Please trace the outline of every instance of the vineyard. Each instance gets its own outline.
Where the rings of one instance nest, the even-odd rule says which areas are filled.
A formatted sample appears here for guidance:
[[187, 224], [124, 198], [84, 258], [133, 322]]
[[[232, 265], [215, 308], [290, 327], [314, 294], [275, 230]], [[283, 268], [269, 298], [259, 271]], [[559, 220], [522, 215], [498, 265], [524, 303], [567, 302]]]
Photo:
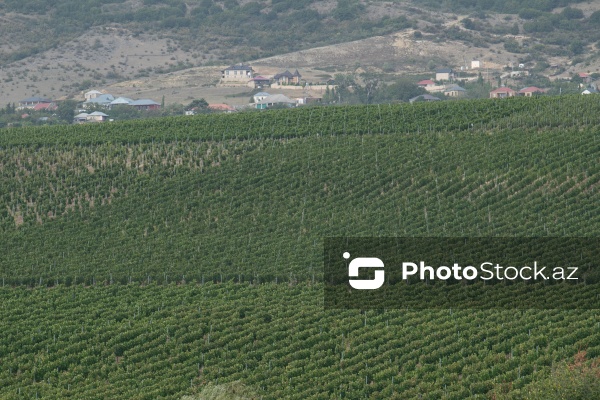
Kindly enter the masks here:
[[1, 282], [0, 389], [1, 398], [178, 398], [199, 393], [206, 386], [240, 381], [263, 398], [430, 398], [526, 398], [534, 383], [548, 378], [555, 365], [586, 349], [588, 358], [600, 358], [600, 320], [596, 310], [585, 310], [576, 298], [565, 298], [563, 310], [325, 310], [323, 306], [323, 238], [328, 236], [593, 237], [600, 235], [600, 101], [593, 96], [464, 101], [425, 104], [321, 107], [251, 113], [170, 118], [95, 125], [13, 129], [0, 131], [0, 276]]

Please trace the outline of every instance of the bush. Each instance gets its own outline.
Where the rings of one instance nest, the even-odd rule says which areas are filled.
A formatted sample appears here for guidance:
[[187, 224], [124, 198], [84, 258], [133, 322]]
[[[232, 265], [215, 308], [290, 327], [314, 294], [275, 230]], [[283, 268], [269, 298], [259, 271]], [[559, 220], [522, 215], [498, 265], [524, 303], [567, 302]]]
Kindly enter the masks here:
[[573, 364], [561, 363], [555, 368], [550, 377], [533, 382], [521, 390], [514, 391], [511, 395], [496, 397], [498, 399], [529, 399], [533, 400], [562, 399], [579, 400], [600, 399], [600, 360], [586, 361], [586, 351], [581, 351], [575, 355]]
[[583, 14], [582, 10], [574, 8], [568, 7], [566, 7], [561, 13], [562, 16], [567, 19], [580, 19], [584, 18], [584, 14]]

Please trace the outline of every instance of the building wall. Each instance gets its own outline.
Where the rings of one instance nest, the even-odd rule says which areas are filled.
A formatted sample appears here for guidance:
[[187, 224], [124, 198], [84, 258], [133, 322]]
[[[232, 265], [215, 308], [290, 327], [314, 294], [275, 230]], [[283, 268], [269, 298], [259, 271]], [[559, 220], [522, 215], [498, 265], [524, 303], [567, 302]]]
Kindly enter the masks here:
[[224, 70], [222, 77], [222, 82], [241, 82], [246, 83], [250, 79], [254, 78], [252, 71], [234, 70]]

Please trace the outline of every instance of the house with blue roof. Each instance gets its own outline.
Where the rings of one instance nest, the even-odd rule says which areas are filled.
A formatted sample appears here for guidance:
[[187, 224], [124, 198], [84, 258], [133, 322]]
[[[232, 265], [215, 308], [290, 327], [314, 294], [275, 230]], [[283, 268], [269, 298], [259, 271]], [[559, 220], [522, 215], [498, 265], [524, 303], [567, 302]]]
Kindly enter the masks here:
[[87, 100], [83, 103], [83, 107], [86, 108], [91, 108], [95, 106], [101, 106], [105, 108], [110, 108], [110, 106], [111, 102], [115, 100], [114, 96], [110, 94], [101, 94], [94, 98], [91, 98]]
[[253, 98], [255, 104], [260, 102], [270, 95], [269, 93], [265, 92], [259, 92], [254, 95]]
[[467, 90], [457, 85], [451, 85], [453, 86], [449, 86], [444, 90], [444, 94], [449, 97], [462, 97], [466, 95], [467, 91]]

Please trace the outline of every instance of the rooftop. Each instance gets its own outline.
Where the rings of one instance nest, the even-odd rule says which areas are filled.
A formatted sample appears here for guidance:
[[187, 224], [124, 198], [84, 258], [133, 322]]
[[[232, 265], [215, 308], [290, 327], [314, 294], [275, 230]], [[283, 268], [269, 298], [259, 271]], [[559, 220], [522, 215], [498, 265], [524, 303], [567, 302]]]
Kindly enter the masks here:
[[451, 91], [457, 91], [466, 92], [466, 89], [463, 88], [459, 86], [452, 86], [445, 89], [446, 92]]
[[50, 103], [51, 101], [50, 99], [41, 97], [30, 97], [23, 100], [19, 101], [21, 103], [40, 102]]
[[133, 100], [129, 98], [123, 97], [119, 97], [109, 103], [112, 105], [118, 105], [129, 104], [133, 102]]
[[507, 87], [500, 87], [496, 89], [491, 91], [491, 93], [505, 93], [516, 92], [512, 89]]
[[265, 104], [284, 103], [290, 103], [295, 104], [295, 101], [282, 94], [274, 94], [276, 95], [271, 95], [258, 102], [258, 104]]
[[130, 105], [135, 106], [145, 106], [156, 105], [160, 105], [160, 103], [158, 103], [150, 99], [140, 99], [131, 102]]
[[227, 70], [236, 70], [249, 71], [253, 70], [251, 69], [253, 68], [247, 65], [239, 64], [235, 65], [233, 65], [226, 68], [224, 69]]
[[526, 87], [520, 90], [519, 89], [519, 93], [527, 93], [532, 92], [530, 93], [540, 92], [544, 92], [544, 90], [534, 86], [530, 86], [532, 87]]

